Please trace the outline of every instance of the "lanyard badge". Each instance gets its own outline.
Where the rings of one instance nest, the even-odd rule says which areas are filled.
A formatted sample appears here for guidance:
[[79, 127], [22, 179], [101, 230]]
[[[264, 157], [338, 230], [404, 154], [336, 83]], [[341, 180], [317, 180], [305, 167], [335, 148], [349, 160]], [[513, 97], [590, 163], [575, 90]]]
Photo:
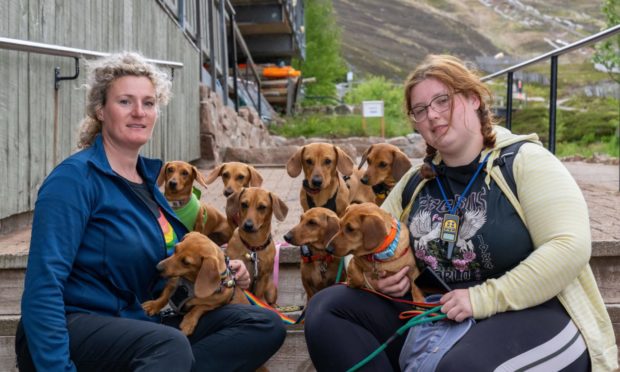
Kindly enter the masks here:
[[447, 213], [443, 217], [443, 219], [441, 227], [440, 238], [443, 242], [448, 244], [447, 254], [447, 258], [451, 259], [454, 247], [455, 244], [458, 238], [459, 224], [459, 216], [454, 214]]

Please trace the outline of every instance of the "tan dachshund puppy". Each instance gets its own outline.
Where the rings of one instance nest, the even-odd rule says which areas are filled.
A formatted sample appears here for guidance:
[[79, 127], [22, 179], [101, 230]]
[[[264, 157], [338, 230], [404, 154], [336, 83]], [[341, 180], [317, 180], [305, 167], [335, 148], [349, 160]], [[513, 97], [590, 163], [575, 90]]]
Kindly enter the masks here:
[[224, 185], [223, 195], [227, 197], [245, 187], [259, 187], [263, 184], [263, 179], [261, 175], [253, 166], [238, 162], [227, 162], [220, 165], [212, 170], [207, 176], [205, 180], [206, 184], [211, 184], [220, 176]]
[[207, 237], [197, 232], [190, 232], [176, 245], [174, 254], [160, 262], [157, 267], [163, 276], [170, 279], [158, 299], [143, 302], [142, 307], [149, 316], [155, 316], [169, 301], [171, 296], [182, 280], [193, 284], [193, 294], [188, 295], [188, 299], [181, 307], [181, 312], [187, 311], [180, 325], [180, 330], [186, 335], [192, 334], [201, 316], [207, 312], [230, 303], [249, 303], [242, 290], [236, 288], [233, 274], [228, 266], [225, 256], [221, 249]]
[[164, 195], [181, 220], [190, 231], [197, 231], [206, 235], [219, 245], [226, 244], [232, 235], [232, 229], [229, 224], [225, 215], [212, 206], [200, 201], [193, 193], [193, 185], [194, 181], [206, 188], [207, 184], [204, 177], [195, 166], [183, 161], [172, 161], [166, 163], [161, 170], [157, 182], [159, 186], [165, 185]]
[[328, 143], [313, 143], [302, 147], [287, 161], [287, 173], [293, 178], [298, 176], [303, 169], [304, 175], [303, 185], [300, 194], [300, 201], [304, 211], [314, 207], [325, 207], [335, 212], [340, 216], [348, 204], [349, 200], [349, 190], [338, 172], [348, 177], [352, 172], [354, 165], [350, 157], [338, 147]]
[[[293, 245], [300, 246], [301, 252], [301, 277], [302, 283], [307, 295], [307, 301], [319, 291], [335, 283], [339, 265], [342, 258], [338, 257], [334, 257], [328, 244], [332, 237], [338, 232], [339, 226], [339, 219], [335, 212], [325, 208], [318, 207], [307, 210], [300, 218], [300, 222], [284, 235], [284, 239], [289, 243]], [[342, 272], [342, 279], [344, 280], [345, 271]]]
[[381, 205], [386, 197], [394, 186], [411, 167], [412, 165], [407, 156], [397, 147], [393, 145], [385, 143], [371, 145], [363, 154], [358, 169], [360, 169], [366, 161], [368, 166], [364, 175], [361, 179], [361, 182], [372, 187], [376, 197], [374, 201], [377, 205]]
[[401, 223], [390, 214], [373, 203], [351, 204], [340, 221], [339, 230], [330, 243], [334, 250], [334, 255], [342, 257], [352, 253], [353, 257], [348, 267], [347, 274], [348, 286], [355, 288], [365, 287], [373, 289], [366, 276], [370, 275], [373, 279], [377, 279], [380, 271], [385, 271], [388, 276], [394, 274], [406, 266], [410, 268], [408, 274], [411, 285], [411, 293], [414, 301], [424, 301], [424, 296], [420, 289], [415, 285], [414, 280], [419, 274], [410, 246], [408, 229], [405, 224]]
[[228, 256], [232, 259], [238, 259], [244, 262], [252, 278], [250, 289], [257, 297], [264, 300], [271, 305], [275, 305], [277, 298], [277, 289], [273, 281], [275, 247], [271, 232], [272, 215], [282, 222], [288, 213], [288, 208], [283, 201], [274, 194], [261, 188], [249, 187], [234, 193], [227, 199], [227, 214], [236, 217], [240, 224], [235, 230], [226, 250]]
[[351, 175], [352, 176], [344, 177], [346, 185], [349, 189], [349, 204], [358, 204], [366, 202], [370, 202], [375, 203], [376, 197], [372, 187], [361, 182], [362, 177], [364, 176], [365, 170], [359, 169], [355, 169]]

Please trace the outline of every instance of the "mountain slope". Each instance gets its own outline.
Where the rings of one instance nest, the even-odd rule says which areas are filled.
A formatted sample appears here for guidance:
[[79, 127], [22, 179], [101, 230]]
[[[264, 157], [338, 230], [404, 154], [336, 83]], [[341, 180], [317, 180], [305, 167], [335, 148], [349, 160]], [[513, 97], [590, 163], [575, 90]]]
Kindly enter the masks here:
[[407, 73], [429, 53], [449, 53], [471, 61], [482, 56], [489, 57], [501, 52], [520, 61], [575, 41], [598, 31], [604, 26], [600, 0], [588, 2], [577, 0], [464, 0], [332, 0], [337, 20], [342, 30], [342, 49], [346, 60], [355, 72], [381, 75], [397, 80], [403, 80]]

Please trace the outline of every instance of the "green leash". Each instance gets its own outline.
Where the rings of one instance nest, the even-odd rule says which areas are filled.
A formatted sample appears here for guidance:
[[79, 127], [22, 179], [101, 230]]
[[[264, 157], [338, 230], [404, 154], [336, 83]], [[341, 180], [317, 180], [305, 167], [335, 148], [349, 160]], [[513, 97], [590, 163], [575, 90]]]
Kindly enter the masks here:
[[345, 261], [344, 257], [342, 257], [340, 262], [339, 265], [336, 278], [335, 283], [339, 283], [340, 281], [340, 280], [344, 266]]
[[384, 343], [377, 349], [372, 353], [351, 368], [346, 371], [351, 372], [356, 371], [366, 364], [381, 352], [394, 340], [399, 336], [401, 336], [405, 331], [414, 326], [425, 323], [431, 322], [445, 318], [446, 318], [446, 314], [442, 314], [432, 317], [428, 317], [429, 314], [440, 311], [441, 307], [442, 306], [438, 306], [428, 310], [421, 314], [409, 320], [406, 324], [402, 326]]

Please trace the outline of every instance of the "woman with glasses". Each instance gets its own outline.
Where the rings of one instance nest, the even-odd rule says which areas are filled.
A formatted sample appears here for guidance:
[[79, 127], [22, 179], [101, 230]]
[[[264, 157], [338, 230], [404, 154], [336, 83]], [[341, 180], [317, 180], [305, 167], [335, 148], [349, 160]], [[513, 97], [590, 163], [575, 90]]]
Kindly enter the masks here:
[[[540, 145], [536, 135], [514, 135], [504, 128], [493, 125], [493, 117], [489, 110], [490, 92], [477, 75], [455, 57], [431, 54], [405, 81], [405, 107], [415, 130], [420, 133], [427, 145], [427, 154], [422, 165], [414, 168], [397, 184], [382, 206], [407, 225], [411, 233], [411, 247], [419, 269], [432, 271], [452, 289], [438, 298], [442, 312], [449, 319], [431, 327], [412, 329], [408, 337], [399, 337], [363, 367], [367, 370], [508, 371], [533, 368], [548, 371], [614, 370], [618, 368], [616, 343], [611, 323], [589, 265], [591, 246], [587, 206], [578, 186], [559, 160]], [[308, 304], [305, 331], [310, 356], [318, 370], [347, 370], [377, 349], [405, 323], [397, 315], [411, 307], [400, 302], [410, 289], [405, 267], [400, 273], [375, 279], [368, 275], [368, 282], [377, 291], [394, 299], [344, 286], [331, 287], [318, 293]]]

